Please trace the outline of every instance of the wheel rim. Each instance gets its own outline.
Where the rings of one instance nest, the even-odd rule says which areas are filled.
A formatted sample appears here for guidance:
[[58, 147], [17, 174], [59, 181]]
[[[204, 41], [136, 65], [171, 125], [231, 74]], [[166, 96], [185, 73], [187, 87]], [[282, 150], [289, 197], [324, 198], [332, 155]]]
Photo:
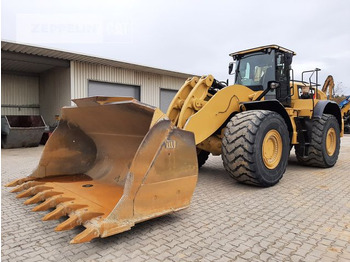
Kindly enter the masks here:
[[265, 165], [268, 169], [273, 169], [277, 167], [280, 162], [282, 155], [282, 139], [280, 133], [276, 130], [273, 129], [268, 132], [265, 136], [263, 141], [262, 150], [263, 161]]
[[336, 133], [334, 128], [330, 128], [327, 133], [326, 140], [326, 150], [328, 155], [331, 156], [335, 153], [336, 147]]

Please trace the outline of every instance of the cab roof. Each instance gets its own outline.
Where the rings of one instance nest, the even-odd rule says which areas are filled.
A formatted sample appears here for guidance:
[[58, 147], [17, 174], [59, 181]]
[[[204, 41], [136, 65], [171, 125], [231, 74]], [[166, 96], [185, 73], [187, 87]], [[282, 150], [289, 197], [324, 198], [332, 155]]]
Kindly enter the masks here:
[[277, 45], [271, 44], [273, 45], [269, 45], [253, 48], [236, 52], [230, 54], [230, 56], [234, 57], [237, 56], [246, 55], [244, 54], [252, 53], [267, 49], [269, 48], [277, 50], [280, 50], [284, 52], [290, 53], [294, 55], [296, 55], [297, 54], [293, 51]]

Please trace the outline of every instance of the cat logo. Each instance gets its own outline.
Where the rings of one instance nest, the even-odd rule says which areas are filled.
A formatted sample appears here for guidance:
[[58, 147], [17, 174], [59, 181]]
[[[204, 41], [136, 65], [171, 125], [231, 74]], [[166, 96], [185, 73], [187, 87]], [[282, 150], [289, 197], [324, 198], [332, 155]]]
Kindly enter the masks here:
[[174, 140], [166, 140], [165, 143], [165, 147], [168, 149], [175, 149], [176, 147], [176, 141]]

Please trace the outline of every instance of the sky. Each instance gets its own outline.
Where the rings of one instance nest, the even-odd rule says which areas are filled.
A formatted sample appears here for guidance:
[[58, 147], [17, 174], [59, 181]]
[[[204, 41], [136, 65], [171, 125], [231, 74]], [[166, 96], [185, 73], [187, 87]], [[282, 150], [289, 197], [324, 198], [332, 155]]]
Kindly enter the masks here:
[[68, 1], [36, 0], [27, 1], [9, 0], [2, 0], [1, 9], [1, 38], [5, 40], [74, 52], [197, 75], [211, 74], [218, 80], [230, 79], [233, 84], [233, 76], [228, 75], [228, 65], [232, 60], [229, 54], [236, 51], [271, 44], [277, 44], [294, 51], [298, 54], [293, 59], [294, 79], [301, 79], [301, 71], [320, 68], [319, 83], [322, 84], [328, 75], [333, 75], [338, 94], [343, 93], [350, 95], [350, 1], [346, 0], [282, 0], [208, 1], [190, 1], [122, 0], [106, 1], [72, 0]]

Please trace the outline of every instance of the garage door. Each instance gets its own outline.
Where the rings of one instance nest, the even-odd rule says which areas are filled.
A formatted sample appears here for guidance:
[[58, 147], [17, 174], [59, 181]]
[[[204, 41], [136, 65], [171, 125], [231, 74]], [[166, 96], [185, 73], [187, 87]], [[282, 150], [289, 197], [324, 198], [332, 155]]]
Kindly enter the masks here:
[[171, 102], [177, 92], [177, 90], [163, 89], [161, 89], [160, 92], [160, 108], [165, 114]]
[[133, 97], [139, 100], [140, 100], [140, 87], [138, 86], [126, 85], [114, 83], [100, 82], [96, 81], [92, 81], [90, 80], [88, 84], [88, 96], [116, 96]]

